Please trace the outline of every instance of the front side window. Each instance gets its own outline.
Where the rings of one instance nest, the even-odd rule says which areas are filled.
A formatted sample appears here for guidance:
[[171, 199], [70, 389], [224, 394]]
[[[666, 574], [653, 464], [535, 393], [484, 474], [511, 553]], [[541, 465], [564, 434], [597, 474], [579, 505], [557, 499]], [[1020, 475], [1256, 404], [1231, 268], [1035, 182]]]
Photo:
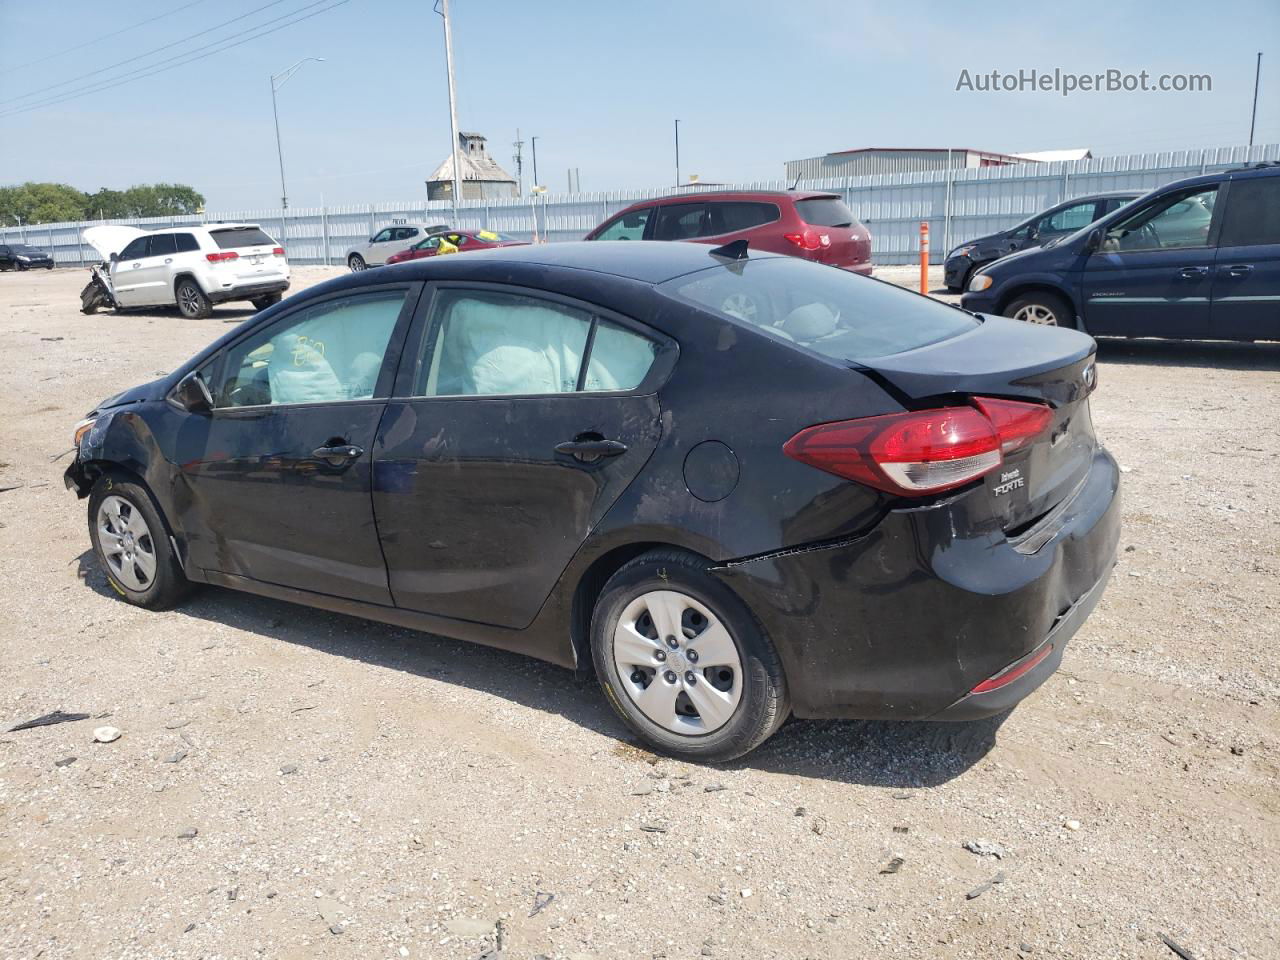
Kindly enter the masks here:
[[389, 228], [381, 231], [374, 236], [371, 242], [376, 243], [388, 242], [393, 236], [393, 231]]
[[407, 293], [401, 289], [331, 299], [301, 310], [244, 339], [228, 350], [221, 381], [212, 391], [216, 408], [309, 403], [323, 403], [372, 398], [383, 360]]
[[451, 396], [541, 395], [588, 391], [634, 390], [645, 378], [656, 356], [656, 346], [649, 338], [594, 316], [588, 311], [524, 295], [481, 291], [451, 290], [440, 293], [434, 306], [425, 355], [415, 396]]
[[709, 268], [659, 284], [658, 291], [764, 331], [778, 340], [794, 343], [832, 359], [860, 361], [896, 354], [950, 338], [974, 329], [978, 322], [965, 312], [890, 284], [859, 277], [840, 270], [790, 257], [774, 257]]
[[1280, 177], [1270, 176], [1237, 180], [1232, 183], [1224, 216], [1220, 246], [1227, 247], [1280, 244]]
[[1040, 233], [1056, 234], [1075, 231], [1091, 223], [1093, 219], [1096, 202], [1091, 200], [1086, 202], [1077, 204], [1058, 210], [1041, 221]]
[[647, 223], [653, 212], [653, 208], [646, 208], [626, 213], [618, 217], [607, 225], [594, 239], [599, 240], [643, 240]]
[[128, 244], [119, 256], [119, 260], [136, 260], [145, 257], [147, 253], [147, 249], [150, 238], [147, 236], [142, 236], [136, 238]]
[[1206, 246], [1217, 194], [1217, 184], [1211, 186], [1172, 193], [1159, 198], [1108, 230], [1102, 249], [1107, 252], [1124, 252], [1144, 250], [1173, 249]]

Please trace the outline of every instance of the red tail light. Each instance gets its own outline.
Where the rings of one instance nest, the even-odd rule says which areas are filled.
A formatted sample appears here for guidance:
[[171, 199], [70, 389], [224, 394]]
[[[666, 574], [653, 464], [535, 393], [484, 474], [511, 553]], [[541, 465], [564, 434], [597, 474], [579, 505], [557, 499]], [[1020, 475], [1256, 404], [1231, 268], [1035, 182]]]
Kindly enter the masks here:
[[988, 679], [980, 683], [972, 689], [971, 693], [976, 694], [987, 693], [1005, 686], [1029, 672], [1046, 659], [1053, 651], [1054, 647], [1053, 643], [1047, 643], [1041, 649], [1025, 659], [1007, 668]]
[[785, 234], [784, 238], [796, 246], [807, 251], [815, 251], [821, 248], [822, 244], [818, 232], [810, 228], [806, 228], [802, 233], [793, 233]]
[[239, 254], [234, 251], [224, 251], [216, 253], [210, 253], [206, 255], [206, 259], [211, 263], [215, 263], [235, 260], [239, 258]]
[[818, 425], [801, 430], [784, 445], [784, 452], [793, 459], [889, 493], [901, 496], [925, 496], [960, 487], [999, 467], [1005, 454], [1027, 445], [1046, 428], [1053, 414], [1044, 404], [977, 398], [974, 406], [961, 406], [893, 414]]
[[278, 246], [272, 249], [273, 255], [280, 256], [285, 256], [285, 250], [282, 246]]

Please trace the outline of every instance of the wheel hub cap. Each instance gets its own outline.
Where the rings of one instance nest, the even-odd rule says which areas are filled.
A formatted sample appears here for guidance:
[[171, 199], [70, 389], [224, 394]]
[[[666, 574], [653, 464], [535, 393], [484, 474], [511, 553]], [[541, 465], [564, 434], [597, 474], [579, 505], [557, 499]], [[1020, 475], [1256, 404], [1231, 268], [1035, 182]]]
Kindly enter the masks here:
[[97, 514], [98, 542], [103, 563], [122, 584], [132, 590], [140, 592], [148, 589], [154, 580], [157, 567], [154, 543], [145, 519], [130, 501], [118, 496], [109, 496], [102, 501]]
[[689, 736], [705, 735], [719, 729], [732, 719], [742, 699], [742, 661], [736, 642], [713, 610], [687, 594], [672, 590], [654, 590], [641, 595], [628, 604], [619, 619], [613, 638], [613, 659], [624, 691], [645, 717], [669, 731]]

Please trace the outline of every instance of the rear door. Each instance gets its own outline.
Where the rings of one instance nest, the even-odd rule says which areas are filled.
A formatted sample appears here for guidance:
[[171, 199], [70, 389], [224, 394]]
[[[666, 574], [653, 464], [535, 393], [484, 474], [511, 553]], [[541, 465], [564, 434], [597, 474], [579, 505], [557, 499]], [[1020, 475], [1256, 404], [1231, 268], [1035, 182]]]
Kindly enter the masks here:
[[372, 451], [403, 340], [422, 285], [394, 284], [310, 300], [226, 348], [210, 376], [215, 405], [211, 415], [194, 416], [179, 432], [179, 465], [191, 516], [183, 522], [191, 540], [191, 563], [224, 574], [354, 600], [390, 604], [390, 596], [371, 503]]
[[703, 202], [666, 204], [658, 207], [652, 239], [667, 241], [693, 240], [710, 235], [711, 231], [708, 204]]
[[221, 252], [237, 254], [235, 258], [218, 264], [221, 271], [229, 271], [234, 278], [234, 286], [241, 286], [279, 281], [288, 278], [287, 259], [275, 241], [258, 226], [239, 226], [224, 228], [209, 228], [209, 234]]
[[1280, 175], [1239, 175], [1232, 178], [1225, 200], [1226, 205], [1216, 258], [1212, 297], [1211, 336], [1225, 339], [1280, 339]]
[[374, 509], [396, 606], [442, 616], [518, 628], [530, 623], [582, 542], [648, 460], [661, 433], [656, 387], [674, 361], [674, 344], [629, 321], [550, 294], [501, 285], [441, 284], [411, 337], [393, 398], [379, 432], [374, 458]]
[[1163, 194], [1108, 229], [1102, 247], [1087, 258], [1081, 277], [1081, 300], [1088, 331], [1093, 334], [1194, 338], [1211, 336], [1210, 301], [1216, 252], [1212, 244], [1218, 184], [1209, 184]]

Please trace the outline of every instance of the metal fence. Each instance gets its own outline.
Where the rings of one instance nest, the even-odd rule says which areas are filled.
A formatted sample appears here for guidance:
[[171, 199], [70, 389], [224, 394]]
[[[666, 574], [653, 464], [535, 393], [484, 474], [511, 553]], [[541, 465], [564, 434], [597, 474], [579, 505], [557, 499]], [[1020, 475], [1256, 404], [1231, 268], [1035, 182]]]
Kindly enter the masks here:
[[[931, 258], [938, 259], [957, 243], [1011, 226], [1033, 213], [1071, 197], [1101, 191], [1126, 189], [1149, 190], [1177, 179], [1280, 158], [1280, 143], [1247, 147], [1226, 147], [1097, 158], [1079, 161], [865, 176], [801, 182], [798, 186], [841, 194], [873, 235], [873, 260], [878, 264], [909, 263], [918, 257], [919, 222], [930, 222]], [[93, 262], [97, 255], [81, 238], [81, 229], [107, 222], [153, 229], [221, 220], [259, 223], [284, 242], [293, 264], [342, 264], [351, 248], [396, 219], [432, 224], [453, 222], [452, 205], [445, 200], [316, 208], [228, 211], [195, 216], [0, 227], [0, 242], [23, 242], [52, 251], [57, 264], [67, 266]], [[531, 238], [536, 224], [539, 236], [552, 242], [579, 239], [613, 213], [639, 200], [678, 192], [696, 196], [696, 189], [544, 195], [537, 199], [466, 201], [458, 206], [458, 229], [490, 229], [524, 238]], [[792, 185], [778, 181], [735, 185], [741, 189], [784, 189]]]

